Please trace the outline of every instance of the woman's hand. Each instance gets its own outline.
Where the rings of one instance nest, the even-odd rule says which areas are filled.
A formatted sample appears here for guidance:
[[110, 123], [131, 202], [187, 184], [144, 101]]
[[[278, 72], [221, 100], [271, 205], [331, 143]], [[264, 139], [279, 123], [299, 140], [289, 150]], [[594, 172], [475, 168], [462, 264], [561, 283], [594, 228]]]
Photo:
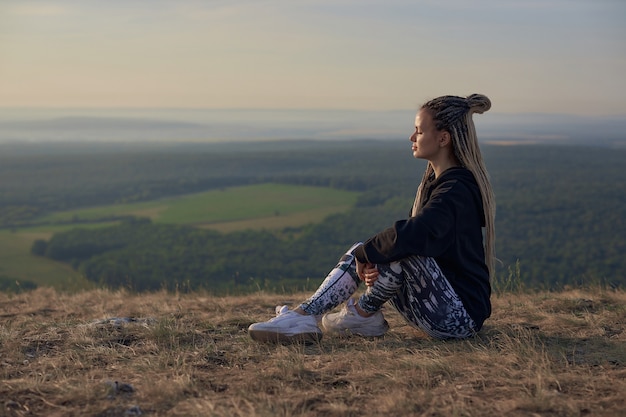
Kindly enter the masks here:
[[373, 286], [377, 279], [378, 279], [379, 273], [375, 264], [367, 263], [362, 263], [357, 260], [356, 265], [357, 274], [362, 281], [364, 281], [367, 286]]

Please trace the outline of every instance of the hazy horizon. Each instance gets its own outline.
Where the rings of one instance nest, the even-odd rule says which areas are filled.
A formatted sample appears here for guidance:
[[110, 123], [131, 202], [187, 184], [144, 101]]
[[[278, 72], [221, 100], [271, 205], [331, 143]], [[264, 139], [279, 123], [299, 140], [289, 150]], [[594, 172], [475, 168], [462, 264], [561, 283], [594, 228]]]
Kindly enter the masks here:
[[[41, 142], [96, 142], [100, 141], [121, 142], [209, 142], [299, 139], [324, 140], [363, 139], [400, 140], [408, 138], [413, 128], [414, 109], [388, 111], [320, 109], [142, 109], [33, 109], [0, 109], [0, 143]], [[626, 147], [626, 116], [583, 116], [567, 114], [527, 113], [510, 114], [491, 111], [474, 117], [480, 141], [507, 144], [541, 143], [609, 146]]]

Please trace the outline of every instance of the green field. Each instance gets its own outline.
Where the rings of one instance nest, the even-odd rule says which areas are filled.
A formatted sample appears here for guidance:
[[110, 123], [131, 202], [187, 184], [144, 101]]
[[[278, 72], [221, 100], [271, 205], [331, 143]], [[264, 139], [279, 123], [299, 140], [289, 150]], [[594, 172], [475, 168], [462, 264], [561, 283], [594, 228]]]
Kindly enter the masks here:
[[89, 283], [67, 265], [31, 255], [29, 250], [36, 239], [48, 239], [53, 233], [79, 227], [102, 227], [114, 224], [109, 219], [114, 216], [132, 215], [151, 218], [154, 223], [186, 224], [204, 228], [210, 228], [224, 232], [248, 229], [271, 229], [278, 230], [290, 226], [294, 227], [319, 222], [329, 215], [345, 211], [354, 206], [359, 193], [320, 187], [262, 184], [252, 186], [234, 187], [148, 202], [104, 206], [53, 213], [40, 219], [42, 225], [11, 231], [0, 231], [0, 278], [22, 281], [30, 281], [42, 286], [52, 286], [58, 289], [71, 291], [90, 287]]
[[131, 215], [151, 218], [155, 223], [186, 224], [201, 226], [213, 225], [218, 229], [222, 223], [245, 225], [245, 228], [280, 228], [288, 225], [292, 226], [321, 221], [330, 214], [347, 210], [355, 204], [358, 193], [320, 187], [282, 185], [278, 184], [263, 184], [250, 186], [234, 187], [148, 202], [114, 205], [58, 212], [42, 218], [41, 222], [60, 223], [76, 221], [95, 221], [109, 217]]
[[31, 255], [30, 250], [33, 240], [48, 237], [49, 233], [20, 232], [14, 233], [7, 231], [0, 231], [0, 277], [19, 283], [27, 281], [32, 282], [40, 286], [51, 286], [59, 290], [68, 291], [74, 291], [91, 288], [93, 286], [68, 265], [45, 258]]

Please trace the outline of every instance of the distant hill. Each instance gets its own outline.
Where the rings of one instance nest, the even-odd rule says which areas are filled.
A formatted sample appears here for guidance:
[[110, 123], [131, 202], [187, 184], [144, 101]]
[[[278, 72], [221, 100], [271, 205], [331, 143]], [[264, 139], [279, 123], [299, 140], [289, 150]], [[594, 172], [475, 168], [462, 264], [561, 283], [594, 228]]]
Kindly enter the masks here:
[[[329, 110], [304, 110], [284, 109], [266, 110], [244, 109], [118, 109], [4, 109], [0, 119], [0, 142], [43, 142], [56, 141], [87, 142], [110, 141], [117, 142], [184, 141], [221, 142], [295, 139], [322, 140], [366, 139], [397, 140], [407, 138], [412, 131], [415, 109], [389, 111]], [[481, 140], [494, 143], [573, 145], [621, 147], [626, 146], [626, 115], [605, 116], [519, 113], [515, 114], [490, 112], [474, 116]]]

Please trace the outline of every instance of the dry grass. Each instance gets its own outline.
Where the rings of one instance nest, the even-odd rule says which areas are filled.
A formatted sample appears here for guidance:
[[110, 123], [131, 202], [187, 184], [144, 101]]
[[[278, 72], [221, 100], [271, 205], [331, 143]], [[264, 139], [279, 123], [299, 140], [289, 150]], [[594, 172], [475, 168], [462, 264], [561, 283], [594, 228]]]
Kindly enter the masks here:
[[[276, 304], [296, 304], [304, 295], [276, 295], [260, 293], [248, 296], [219, 298], [204, 294], [133, 294], [95, 290], [73, 295], [61, 294], [45, 288], [32, 292], [14, 296], [0, 295], [0, 416], [362, 416], [613, 416], [626, 415], [626, 293], [599, 290], [572, 290], [559, 293], [505, 294], [494, 297], [494, 314], [478, 337], [466, 341], [446, 342], [433, 340], [404, 324], [396, 313], [388, 308], [385, 313], [392, 328], [383, 339], [325, 337], [319, 345], [258, 345], [247, 337], [246, 328], [251, 322], [268, 319]], [[130, 323], [93, 323], [114, 316], [141, 319]]]

